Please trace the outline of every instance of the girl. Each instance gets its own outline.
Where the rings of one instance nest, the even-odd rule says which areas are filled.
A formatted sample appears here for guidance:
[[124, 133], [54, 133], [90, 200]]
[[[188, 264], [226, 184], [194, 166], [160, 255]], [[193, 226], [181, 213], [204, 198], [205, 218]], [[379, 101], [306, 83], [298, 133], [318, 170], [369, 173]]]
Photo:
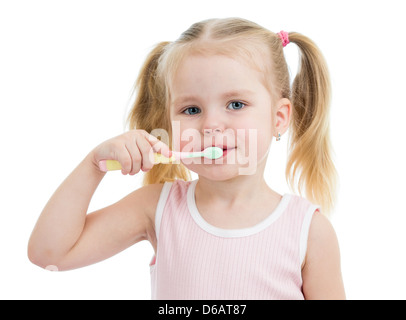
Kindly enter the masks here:
[[[330, 83], [326, 65], [320, 51], [311, 40], [298, 33], [273, 33], [245, 19], [230, 18], [208, 20], [194, 24], [175, 41], [159, 43], [148, 57], [136, 83], [137, 97], [129, 116], [130, 131], [101, 144], [91, 151], [55, 192], [41, 214], [30, 238], [28, 252], [30, 260], [41, 267], [53, 270], [67, 270], [91, 264], [107, 258], [142, 240], [149, 240], [156, 252], [151, 265], [152, 299], [340, 299], [345, 297], [341, 275], [338, 243], [332, 226], [324, 215], [332, 208], [335, 194], [335, 170], [332, 162], [329, 138], [329, 122]], [[99, 160], [116, 159], [121, 165], [123, 174], [135, 175], [141, 170], [145, 172], [144, 186], [109, 207], [87, 214], [88, 205], [96, 188], [106, 173], [99, 169]], [[286, 173], [290, 184], [298, 183], [299, 191], [305, 191], [308, 199], [289, 194], [281, 195], [268, 187], [264, 179], [265, 164], [273, 136], [278, 141], [289, 128], [291, 137], [290, 152]], [[223, 156], [216, 160], [197, 158], [171, 164], [154, 164], [151, 154], [155, 151], [169, 158], [172, 154], [168, 144], [178, 151], [200, 151], [212, 146], [223, 148]], [[300, 68], [291, 88], [283, 49], [291, 41], [301, 49]], [[150, 133], [158, 128], [168, 133], [169, 140], [165, 143]], [[196, 172], [200, 179], [191, 181], [189, 170]]]

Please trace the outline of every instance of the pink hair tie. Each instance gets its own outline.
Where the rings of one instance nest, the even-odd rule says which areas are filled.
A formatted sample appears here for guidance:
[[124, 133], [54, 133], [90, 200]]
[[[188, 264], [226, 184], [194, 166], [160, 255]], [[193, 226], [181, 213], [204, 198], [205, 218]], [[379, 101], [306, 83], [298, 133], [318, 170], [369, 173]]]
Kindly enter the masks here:
[[282, 42], [283, 47], [287, 46], [286, 45], [290, 43], [289, 38], [289, 34], [287, 33], [289, 32], [281, 31], [276, 35], [278, 35]]

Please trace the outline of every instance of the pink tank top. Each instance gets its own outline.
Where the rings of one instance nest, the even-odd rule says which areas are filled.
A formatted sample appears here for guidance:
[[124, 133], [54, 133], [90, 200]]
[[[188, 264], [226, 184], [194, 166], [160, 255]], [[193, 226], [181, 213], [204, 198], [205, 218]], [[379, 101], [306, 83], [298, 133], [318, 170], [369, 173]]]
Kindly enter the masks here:
[[164, 184], [157, 207], [155, 221], [157, 240], [157, 252], [151, 263], [151, 286], [152, 299], [293, 299], [303, 299], [301, 268], [306, 252], [308, 234], [312, 215], [319, 208], [305, 199], [294, 195], [285, 194], [276, 209], [264, 220], [253, 227], [242, 229], [223, 229], [212, 226], [201, 217], [195, 203], [195, 187], [198, 180], [190, 181], [175, 180]]

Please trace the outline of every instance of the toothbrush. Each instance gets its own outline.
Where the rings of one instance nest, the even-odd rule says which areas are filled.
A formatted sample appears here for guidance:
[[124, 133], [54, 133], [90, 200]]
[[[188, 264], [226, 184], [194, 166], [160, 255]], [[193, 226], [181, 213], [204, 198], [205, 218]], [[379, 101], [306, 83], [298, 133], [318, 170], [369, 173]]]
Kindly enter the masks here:
[[[216, 147], [209, 147], [204, 150], [200, 152], [180, 152], [172, 151], [172, 157], [168, 158], [158, 153], [154, 153], [154, 164], [168, 164], [174, 161], [179, 159], [194, 158], [203, 157], [209, 159], [217, 159], [223, 156], [223, 149]], [[121, 164], [116, 160], [99, 160], [99, 166], [100, 170], [104, 172], [116, 170], [121, 170], [122, 168]]]

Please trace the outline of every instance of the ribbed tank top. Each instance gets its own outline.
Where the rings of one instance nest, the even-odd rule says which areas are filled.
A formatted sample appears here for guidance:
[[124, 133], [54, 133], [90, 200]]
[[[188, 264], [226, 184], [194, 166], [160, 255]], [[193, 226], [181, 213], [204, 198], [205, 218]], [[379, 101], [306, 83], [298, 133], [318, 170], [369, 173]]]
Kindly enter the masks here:
[[306, 253], [308, 236], [312, 215], [319, 208], [305, 199], [295, 195], [285, 194], [275, 210], [261, 222], [253, 227], [241, 229], [222, 229], [211, 225], [203, 219], [197, 208], [195, 200], [195, 188], [198, 180], [190, 181], [175, 180], [174, 182], [166, 182], [163, 186], [156, 210], [155, 223], [157, 242], [157, 251], [150, 264], [152, 299], [277, 299], [282, 300], [303, 299], [302, 286], [301, 266]]

